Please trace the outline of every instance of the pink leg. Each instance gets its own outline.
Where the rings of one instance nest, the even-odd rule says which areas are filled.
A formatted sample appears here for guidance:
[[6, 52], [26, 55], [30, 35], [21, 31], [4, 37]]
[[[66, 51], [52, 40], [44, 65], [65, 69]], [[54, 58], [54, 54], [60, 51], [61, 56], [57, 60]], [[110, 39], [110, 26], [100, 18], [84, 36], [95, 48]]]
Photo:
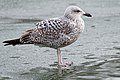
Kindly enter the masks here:
[[57, 50], [58, 64], [58, 65], [62, 65], [63, 64], [62, 59], [61, 51], [59, 47]]
[[70, 66], [74, 63], [73, 62], [69, 63], [63, 63], [62, 58], [61, 51], [59, 47], [57, 50], [58, 63], [58, 66], [62, 66], [65, 67]]

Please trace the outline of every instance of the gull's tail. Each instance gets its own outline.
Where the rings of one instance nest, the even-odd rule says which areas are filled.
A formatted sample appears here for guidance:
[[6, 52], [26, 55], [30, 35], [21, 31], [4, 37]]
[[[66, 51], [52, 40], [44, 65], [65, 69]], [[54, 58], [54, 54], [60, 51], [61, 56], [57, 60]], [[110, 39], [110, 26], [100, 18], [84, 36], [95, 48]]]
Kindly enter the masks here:
[[11, 45], [16, 46], [14, 45], [22, 44], [20, 41], [20, 39], [15, 39], [11, 40], [7, 40], [2, 43], [7, 43], [3, 46]]

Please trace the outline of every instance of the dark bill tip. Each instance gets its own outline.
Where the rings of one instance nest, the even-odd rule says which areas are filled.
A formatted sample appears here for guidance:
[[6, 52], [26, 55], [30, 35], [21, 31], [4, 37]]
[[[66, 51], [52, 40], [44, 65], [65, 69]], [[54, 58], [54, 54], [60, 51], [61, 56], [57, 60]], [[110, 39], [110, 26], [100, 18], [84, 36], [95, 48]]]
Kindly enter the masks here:
[[89, 17], [92, 17], [92, 15], [88, 13], [86, 13], [82, 15]]

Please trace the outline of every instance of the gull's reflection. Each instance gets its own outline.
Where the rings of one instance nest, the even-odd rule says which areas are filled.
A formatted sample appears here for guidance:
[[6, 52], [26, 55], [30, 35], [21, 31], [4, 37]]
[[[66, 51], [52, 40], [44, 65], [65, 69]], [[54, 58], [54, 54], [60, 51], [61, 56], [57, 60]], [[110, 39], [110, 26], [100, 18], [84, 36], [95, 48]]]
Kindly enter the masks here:
[[57, 69], [58, 67], [58, 76], [61, 77], [62, 77], [63, 71], [62, 66], [58, 65]]
[[66, 75], [70, 72], [70, 69], [67, 68], [62, 66], [55, 66], [53, 67], [46, 68], [44, 67], [38, 67], [30, 69], [29, 72], [21, 73], [21, 76], [26, 76], [28, 78], [32, 78], [34, 80], [62, 80], [65, 76]]

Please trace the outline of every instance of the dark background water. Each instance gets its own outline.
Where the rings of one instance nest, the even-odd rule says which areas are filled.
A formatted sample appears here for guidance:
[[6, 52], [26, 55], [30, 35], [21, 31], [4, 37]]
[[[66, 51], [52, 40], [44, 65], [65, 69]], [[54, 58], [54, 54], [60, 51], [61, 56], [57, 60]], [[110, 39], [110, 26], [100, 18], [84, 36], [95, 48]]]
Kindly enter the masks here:
[[[120, 78], [120, 0], [0, 0], [0, 80], [119, 80]], [[40, 48], [36, 46], [32, 45], [16, 46], [15, 47], [11, 46], [4, 47], [2, 43], [3, 41], [7, 39], [11, 39], [19, 37], [25, 30], [32, 28], [35, 28], [34, 23], [38, 22], [44, 19], [55, 17], [63, 15], [63, 13], [67, 6], [69, 6], [70, 5], [76, 5], [80, 7], [93, 15], [93, 18], [89, 18], [83, 17], [84, 20], [86, 25], [85, 30], [80, 36], [80, 38], [73, 44], [69, 46], [62, 49], [62, 54], [64, 61], [71, 61], [75, 63], [68, 69], [60, 70], [55, 66], [53, 65], [56, 65], [57, 57], [56, 50], [48, 48]]]

